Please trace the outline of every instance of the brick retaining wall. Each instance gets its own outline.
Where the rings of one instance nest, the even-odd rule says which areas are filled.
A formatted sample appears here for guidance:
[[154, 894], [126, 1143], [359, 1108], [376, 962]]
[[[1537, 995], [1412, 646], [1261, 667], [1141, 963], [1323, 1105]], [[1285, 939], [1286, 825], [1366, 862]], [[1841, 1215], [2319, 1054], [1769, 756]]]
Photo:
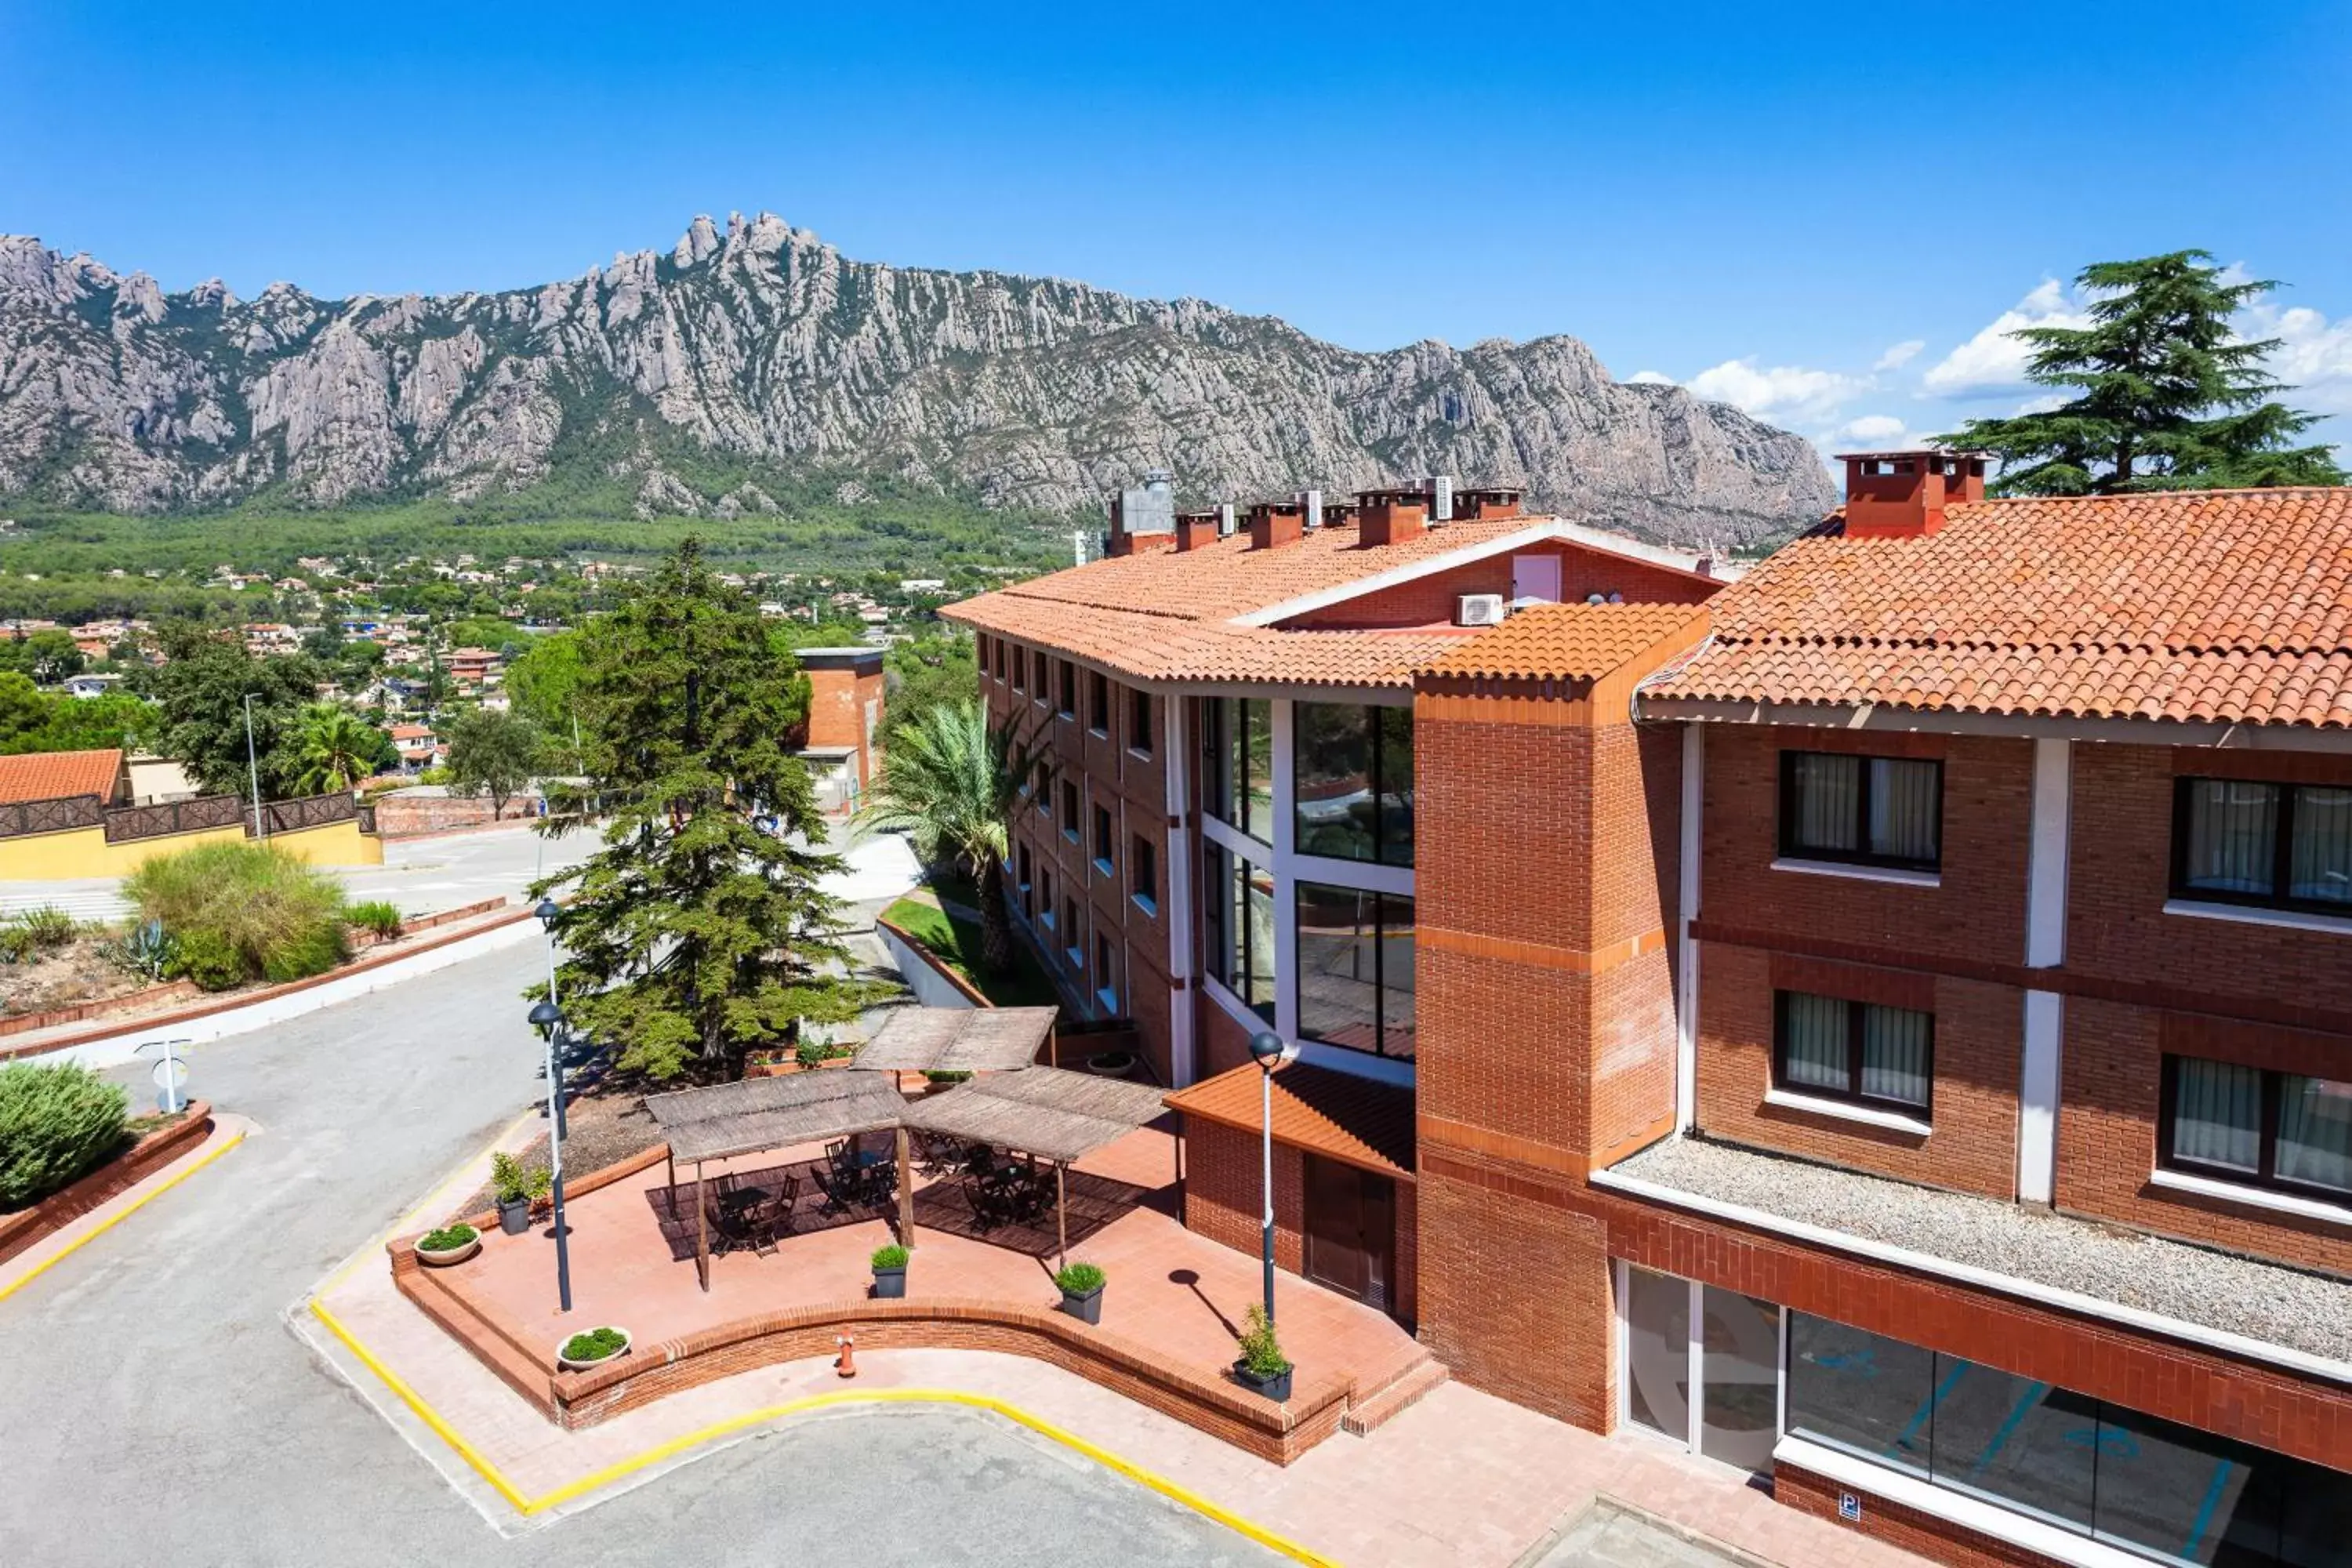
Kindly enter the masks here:
[[208, 1101], [189, 1101], [184, 1116], [172, 1125], [149, 1132], [123, 1154], [25, 1210], [0, 1217], [0, 1262], [5, 1262], [74, 1220], [92, 1211], [177, 1159], [209, 1135], [214, 1122]]

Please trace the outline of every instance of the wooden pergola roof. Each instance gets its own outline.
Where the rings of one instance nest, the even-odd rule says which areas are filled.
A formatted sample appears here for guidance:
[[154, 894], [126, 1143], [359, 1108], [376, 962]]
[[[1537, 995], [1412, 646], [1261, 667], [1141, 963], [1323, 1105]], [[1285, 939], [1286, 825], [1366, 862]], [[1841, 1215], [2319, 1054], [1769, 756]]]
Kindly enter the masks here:
[[1056, 1007], [958, 1008], [908, 1005], [893, 1009], [854, 1058], [856, 1068], [914, 1071], [1009, 1071], [1029, 1068], [1051, 1035], [1059, 1011]]
[[1073, 1161], [1157, 1119], [1163, 1110], [1160, 1089], [1120, 1079], [1058, 1068], [1040, 1067], [1020, 1072], [977, 1079], [904, 1106], [904, 1124], [1063, 1163]]
[[899, 1126], [906, 1103], [890, 1079], [852, 1069], [805, 1071], [789, 1076], [755, 1079], [647, 1097], [646, 1106], [662, 1130], [675, 1163], [692, 1163]]

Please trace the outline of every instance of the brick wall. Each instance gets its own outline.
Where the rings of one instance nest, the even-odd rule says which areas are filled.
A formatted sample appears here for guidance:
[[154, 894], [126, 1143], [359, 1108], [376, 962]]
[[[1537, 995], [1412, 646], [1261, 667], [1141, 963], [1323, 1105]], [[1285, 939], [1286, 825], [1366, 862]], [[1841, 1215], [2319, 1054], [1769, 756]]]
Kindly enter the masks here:
[[1855, 1492], [1863, 1499], [1863, 1519], [1843, 1527], [1951, 1568], [2049, 1568], [2053, 1561], [1883, 1500], [1860, 1489], [1846, 1487], [1796, 1467], [1781, 1464], [1775, 1467], [1772, 1489], [1775, 1499], [1813, 1517], [1837, 1521], [1840, 1493]]
[[[1465, 594], [1511, 594], [1513, 553], [1505, 553], [1348, 600], [1283, 623], [1293, 627], [1374, 627], [1451, 624], [1457, 596]], [[1561, 559], [1561, 602], [1581, 602], [1593, 593], [1622, 595], [1628, 603], [1699, 604], [1719, 590], [1722, 584], [1556, 540], [1515, 553], [1552, 555]]]
[[[1186, 1146], [1183, 1223], [1187, 1228], [1235, 1250], [1255, 1257], [1262, 1250], [1261, 1140], [1242, 1130], [1186, 1117], [1184, 1131]], [[1277, 1267], [1297, 1275], [1303, 1270], [1304, 1193], [1302, 1156], [1296, 1148], [1277, 1143], [1273, 1152], [1276, 1197], [1276, 1259]]]

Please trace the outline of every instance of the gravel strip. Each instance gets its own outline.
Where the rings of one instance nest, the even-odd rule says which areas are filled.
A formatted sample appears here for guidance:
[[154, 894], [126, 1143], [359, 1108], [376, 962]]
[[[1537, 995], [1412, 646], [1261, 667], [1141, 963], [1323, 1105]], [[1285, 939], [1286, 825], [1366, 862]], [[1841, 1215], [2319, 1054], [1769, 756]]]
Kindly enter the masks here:
[[1930, 1256], [2330, 1359], [2352, 1361], [2352, 1283], [1980, 1197], [1941, 1191], [1707, 1142], [1672, 1138], [1612, 1168], [1620, 1174]]

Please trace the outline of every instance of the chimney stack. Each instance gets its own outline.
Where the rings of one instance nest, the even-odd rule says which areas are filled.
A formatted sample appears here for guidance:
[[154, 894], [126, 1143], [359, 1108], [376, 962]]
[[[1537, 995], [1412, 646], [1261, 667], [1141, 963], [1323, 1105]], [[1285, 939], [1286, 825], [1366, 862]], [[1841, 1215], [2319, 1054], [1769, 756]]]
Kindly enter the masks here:
[[1913, 451], [1839, 454], [1846, 470], [1845, 533], [1848, 538], [1916, 538], [1933, 535], [1944, 525], [1947, 507], [1981, 500], [1984, 496], [1986, 453], [1921, 449]]
[[1147, 470], [1140, 487], [1122, 489], [1110, 502], [1110, 524], [1105, 544], [1105, 554], [1122, 557], [1147, 549], [1165, 547], [1173, 542], [1173, 473], [1162, 468]]
[[1218, 536], [1219, 513], [1209, 510], [1177, 513], [1175, 521], [1175, 543], [1177, 551], [1187, 552], [1202, 548], [1214, 542]]
[[1247, 517], [1252, 550], [1268, 550], [1297, 542], [1303, 535], [1304, 507], [1297, 501], [1262, 501], [1253, 505]]
[[1467, 521], [1498, 520], [1520, 516], [1522, 508], [1522, 492], [1517, 489], [1496, 487], [1460, 489], [1454, 494], [1454, 516]]
[[1216, 510], [1218, 518], [1218, 533], [1220, 537], [1231, 536], [1236, 530], [1235, 507], [1232, 502], [1218, 503]]
[[1415, 488], [1363, 490], [1357, 493], [1360, 521], [1360, 542], [1363, 547], [1377, 547], [1403, 542], [1425, 532], [1429, 499], [1427, 491]]
[[1319, 529], [1323, 524], [1323, 497], [1320, 489], [1310, 489], [1299, 492], [1297, 498], [1303, 511], [1303, 527], [1308, 530]]

